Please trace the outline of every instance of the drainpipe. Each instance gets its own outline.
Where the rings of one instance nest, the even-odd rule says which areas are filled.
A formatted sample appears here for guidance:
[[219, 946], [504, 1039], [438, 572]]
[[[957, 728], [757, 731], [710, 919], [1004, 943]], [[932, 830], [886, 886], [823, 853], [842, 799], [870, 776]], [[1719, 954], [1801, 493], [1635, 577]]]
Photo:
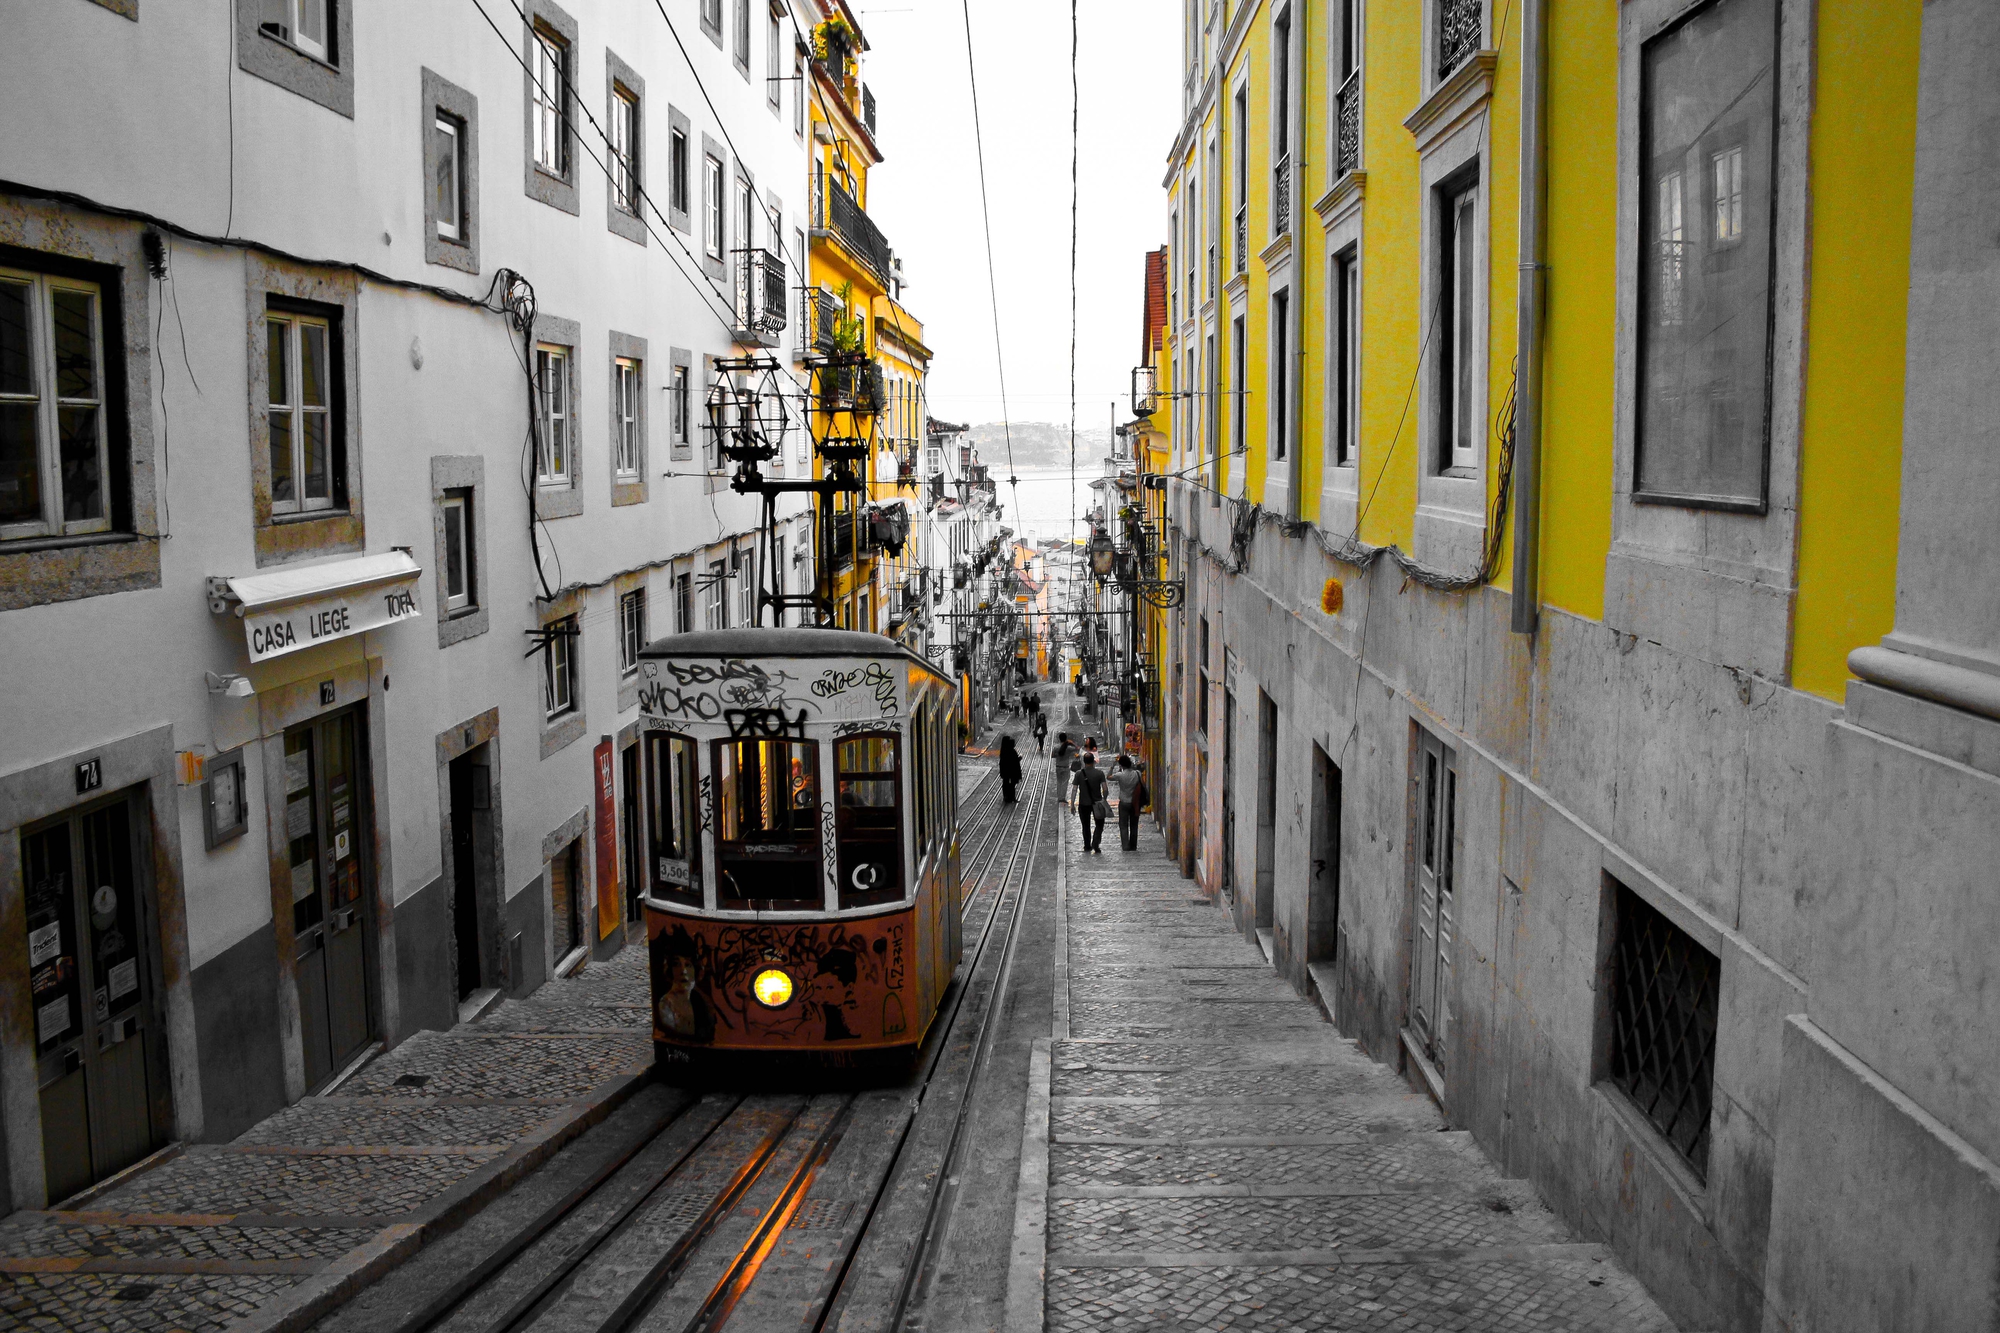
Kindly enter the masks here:
[[1541, 420], [1542, 327], [1545, 279], [1543, 217], [1546, 182], [1546, 0], [1523, 0], [1523, 20], [1520, 133], [1519, 280], [1517, 298], [1517, 372], [1512, 490], [1514, 529], [1511, 630], [1532, 636], [1538, 627], [1538, 563]]

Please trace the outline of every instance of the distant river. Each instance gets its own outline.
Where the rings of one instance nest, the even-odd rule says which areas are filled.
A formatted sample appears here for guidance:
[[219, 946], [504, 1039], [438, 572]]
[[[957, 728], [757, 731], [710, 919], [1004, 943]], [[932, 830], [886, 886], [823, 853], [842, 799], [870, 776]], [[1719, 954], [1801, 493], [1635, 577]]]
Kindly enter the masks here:
[[983, 449], [981, 457], [992, 465], [992, 474], [999, 478], [998, 499], [1005, 509], [1002, 524], [1014, 528], [1016, 535], [1035, 542], [1072, 536], [1072, 512], [1076, 517], [1075, 536], [1080, 539], [1088, 535], [1081, 519], [1096, 499], [1086, 482], [1104, 466], [1100, 457], [1084, 457], [1079, 448], [1078, 471], [1073, 487], [1068, 469], [1020, 469], [1018, 486], [1010, 487], [1005, 480], [1007, 473], [1004, 455], [996, 459]]

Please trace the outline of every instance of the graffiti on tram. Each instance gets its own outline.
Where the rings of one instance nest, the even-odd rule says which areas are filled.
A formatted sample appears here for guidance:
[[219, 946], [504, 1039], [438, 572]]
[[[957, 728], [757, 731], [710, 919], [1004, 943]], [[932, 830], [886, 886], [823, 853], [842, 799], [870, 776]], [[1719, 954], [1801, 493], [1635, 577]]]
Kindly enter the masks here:
[[641, 665], [644, 678], [639, 690], [641, 713], [663, 718], [719, 720], [727, 710], [767, 709], [791, 712], [794, 707], [790, 692], [800, 683], [790, 672], [742, 659], [726, 659], [714, 662], [646, 659]]
[[[901, 914], [855, 921], [752, 923], [654, 917], [649, 949], [656, 1039], [695, 1045], [715, 1043], [798, 1047], [819, 1042], [866, 1046], [897, 1040], [905, 1035], [912, 1003], [903, 993], [908, 977], [908, 923]], [[770, 968], [784, 971], [792, 984], [787, 1003], [771, 1008], [752, 997], [752, 981]]]

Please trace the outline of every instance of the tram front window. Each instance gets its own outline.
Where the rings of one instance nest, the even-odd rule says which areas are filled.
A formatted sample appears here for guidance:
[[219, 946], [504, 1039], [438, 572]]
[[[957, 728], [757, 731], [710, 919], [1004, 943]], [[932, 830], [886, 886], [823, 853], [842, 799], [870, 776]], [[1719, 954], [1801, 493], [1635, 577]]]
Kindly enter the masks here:
[[807, 910], [822, 907], [819, 812], [817, 790], [817, 743], [806, 741], [741, 740], [715, 742], [718, 906], [730, 910]]
[[684, 736], [656, 732], [646, 734], [649, 806], [648, 811], [654, 897], [695, 907], [702, 906], [698, 797], [695, 742]]
[[836, 811], [839, 846], [839, 899], [841, 907], [856, 907], [901, 900], [903, 893], [900, 827], [900, 778], [897, 735], [886, 733], [854, 737], [840, 741], [836, 749]]

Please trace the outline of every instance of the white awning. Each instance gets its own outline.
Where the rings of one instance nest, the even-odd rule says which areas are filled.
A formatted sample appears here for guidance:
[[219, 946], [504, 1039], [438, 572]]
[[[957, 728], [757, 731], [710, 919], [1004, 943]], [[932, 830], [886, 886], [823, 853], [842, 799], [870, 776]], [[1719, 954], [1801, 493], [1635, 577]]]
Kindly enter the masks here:
[[239, 605], [234, 610], [245, 622], [251, 661], [260, 662], [304, 648], [421, 615], [414, 591], [421, 570], [409, 553], [393, 551], [216, 580]]

